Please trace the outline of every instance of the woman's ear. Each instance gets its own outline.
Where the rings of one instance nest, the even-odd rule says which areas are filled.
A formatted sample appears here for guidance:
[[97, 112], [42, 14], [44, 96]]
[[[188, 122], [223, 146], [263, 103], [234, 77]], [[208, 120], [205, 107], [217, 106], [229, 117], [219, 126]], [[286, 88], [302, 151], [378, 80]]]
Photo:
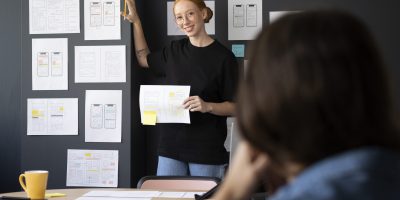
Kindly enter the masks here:
[[204, 21], [207, 17], [207, 9], [205, 8], [203, 9], [202, 9], [201, 13], [202, 11], [202, 18]]

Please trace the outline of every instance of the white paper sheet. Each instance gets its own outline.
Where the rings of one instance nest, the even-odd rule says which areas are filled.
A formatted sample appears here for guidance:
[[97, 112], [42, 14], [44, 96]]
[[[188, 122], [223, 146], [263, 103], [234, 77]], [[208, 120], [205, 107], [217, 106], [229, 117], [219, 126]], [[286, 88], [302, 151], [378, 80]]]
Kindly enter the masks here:
[[47, 99], [41, 98], [39, 99], [27, 99], [27, 135], [78, 135], [78, 98], [55, 98]]
[[149, 200], [156, 197], [161, 198], [169, 198], [173, 199], [188, 198], [194, 198], [195, 193], [196, 194], [201, 195], [205, 193], [203, 192], [171, 192], [149, 191], [115, 191], [99, 190], [95, 190], [87, 193], [78, 199], [81, 200], [92, 200], [96, 199], [119, 200], [124, 199], [145, 200]]
[[185, 192], [185, 195], [184, 193], [183, 198], [194, 198], [195, 194], [200, 195], [202, 195], [206, 192]]
[[29, 26], [30, 34], [47, 34], [70, 33], [80, 33], [80, 29], [79, 0], [29, 0]]
[[156, 123], [185, 123], [190, 124], [190, 119], [189, 110], [183, 108], [182, 104], [185, 99], [189, 97], [190, 91], [190, 86], [183, 86], [161, 85], [141, 85], [140, 90], [140, 108], [142, 123], [144, 118], [144, 111], [155, 111], [157, 116]]
[[299, 12], [300, 11], [272, 11], [270, 12], [269, 13], [269, 21], [270, 25], [272, 23], [281, 17], [287, 14]]
[[121, 33], [120, 0], [84, 0], [84, 22], [85, 31], [84, 36], [85, 40], [121, 40]]
[[96, 191], [91, 191], [83, 195], [85, 197], [110, 197], [123, 198], [121, 197], [130, 198], [143, 198], [160, 197], [158, 196], [162, 193], [158, 191], [116, 191], [98, 190], [94, 190]]
[[121, 142], [121, 135], [122, 113], [122, 90], [86, 90], [85, 115], [85, 142]]
[[75, 200], [152, 200], [152, 198], [127, 198], [111, 197], [80, 197]]
[[113, 46], [75, 46], [75, 83], [102, 82], [126, 82], [126, 45], [115, 45]]
[[46, 39], [32, 39], [32, 90], [68, 90], [68, 38], [48, 38]]
[[102, 187], [118, 187], [118, 150], [86, 150], [68, 149], [67, 172], [67, 179], [66, 186]]
[[[175, 21], [175, 19], [173, 11], [173, 1], [168, 1], [167, 4], [167, 34], [170, 35], [185, 35], [185, 33], [180, 30]], [[215, 2], [213, 1], [204, 1], [207, 6], [213, 11], [213, 16], [208, 23], [205, 24], [206, 32], [210, 35], [214, 35], [215, 33], [215, 21], [216, 17]]]
[[228, 0], [228, 40], [253, 40], [262, 29], [262, 0]]

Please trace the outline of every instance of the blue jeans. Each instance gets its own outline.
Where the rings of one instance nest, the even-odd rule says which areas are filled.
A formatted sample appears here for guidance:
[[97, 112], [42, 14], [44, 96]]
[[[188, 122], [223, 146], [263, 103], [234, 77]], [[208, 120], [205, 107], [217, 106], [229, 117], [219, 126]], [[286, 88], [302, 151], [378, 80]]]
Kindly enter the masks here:
[[224, 177], [225, 169], [227, 165], [228, 164], [218, 165], [212, 165], [192, 163], [185, 162], [165, 157], [161, 156], [158, 157], [158, 162], [157, 175], [160, 176], [203, 176], [216, 177], [221, 179]]

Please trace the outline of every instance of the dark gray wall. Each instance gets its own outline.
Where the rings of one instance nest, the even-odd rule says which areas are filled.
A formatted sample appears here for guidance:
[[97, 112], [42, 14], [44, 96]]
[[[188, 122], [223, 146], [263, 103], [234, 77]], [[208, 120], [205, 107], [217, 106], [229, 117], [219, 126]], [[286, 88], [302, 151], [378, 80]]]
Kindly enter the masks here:
[[[29, 5], [27, 0], [24, 0], [21, 9], [22, 16], [21, 31], [21, 40], [22, 44], [21, 53], [21, 62], [22, 66], [21, 79], [21, 113], [21, 171], [36, 169], [44, 169], [49, 171], [48, 188], [50, 189], [66, 187], [67, 149], [119, 150], [119, 156], [118, 187], [130, 187], [132, 178], [131, 175], [131, 121], [131, 56], [131, 32], [129, 23], [123, 22], [121, 26], [122, 30], [121, 40], [116, 40], [84, 41], [84, 11], [83, 1], [80, 1], [81, 30], [79, 34], [71, 34], [29, 35]], [[75, 83], [74, 78], [74, 46], [91, 46], [93, 45], [126, 45], [127, 61], [127, 72], [126, 83]], [[122, 143], [85, 143], [85, 90], [122, 90]], [[79, 117], [78, 136], [28, 136], [26, 115], [28, 98], [78, 98]], [[64, 91], [33, 91], [31, 70], [32, 62], [32, 38], [68, 38], [68, 90]], [[123, 0], [121, 2], [123, 6]]]
[[20, 14], [21, 0], [1, 0], [0, 13], [0, 87], [0, 117], [0, 192], [12, 191], [16, 191], [20, 189], [18, 181], [18, 177], [20, 169], [20, 125], [21, 121], [20, 116], [20, 111], [21, 89], [20, 85], [21, 55], [20, 51], [21, 47], [21, 18]]

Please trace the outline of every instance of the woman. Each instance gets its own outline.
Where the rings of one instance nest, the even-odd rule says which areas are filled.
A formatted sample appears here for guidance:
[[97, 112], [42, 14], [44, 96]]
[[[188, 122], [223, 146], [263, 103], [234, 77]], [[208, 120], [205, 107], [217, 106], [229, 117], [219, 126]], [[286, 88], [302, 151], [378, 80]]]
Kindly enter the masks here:
[[220, 190], [213, 199], [248, 199], [259, 183], [269, 179], [264, 175], [268, 172], [284, 177], [288, 183], [277, 191], [269, 200], [295, 200], [380, 199], [391, 200], [400, 199], [400, 150], [399, 136], [393, 117], [387, 77], [383, 63], [373, 39], [363, 24], [351, 15], [344, 12], [331, 10], [305, 12], [284, 16], [266, 29], [259, 35], [252, 52], [246, 79], [242, 81], [239, 91], [237, 107], [238, 121], [244, 140], [239, 146], [231, 168]]
[[233, 116], [234, 108], [233, 99], [237, 83], [238, 67], [234, 54], [206, 33], [205, 25], [211, 18], [213, 14], [210, 8], [206, 6], [203, 0], [175, 0], [173, 8], [176, 24], [188, 37], [175, 41], [158, 52], [150, 52], [147, 45], [134, 0], [127, 0], [129, 14], [123, 17], [132, 23], [136, 55], [139, 65], [146, 68], [158, 75], [165, 76], [166, 84], [171, 85], [191, 85], [190, 96], [182, 103], [185, 109], [189, 109], [191, 113], [191, 124], [166, 124], [160, 138], [158, 167], [156, 175], [179, 175], [210, 176], [222, 178], [228, 158], [228, 154], [224, 147], [227, 129], [226, 124], [226, 116]]

